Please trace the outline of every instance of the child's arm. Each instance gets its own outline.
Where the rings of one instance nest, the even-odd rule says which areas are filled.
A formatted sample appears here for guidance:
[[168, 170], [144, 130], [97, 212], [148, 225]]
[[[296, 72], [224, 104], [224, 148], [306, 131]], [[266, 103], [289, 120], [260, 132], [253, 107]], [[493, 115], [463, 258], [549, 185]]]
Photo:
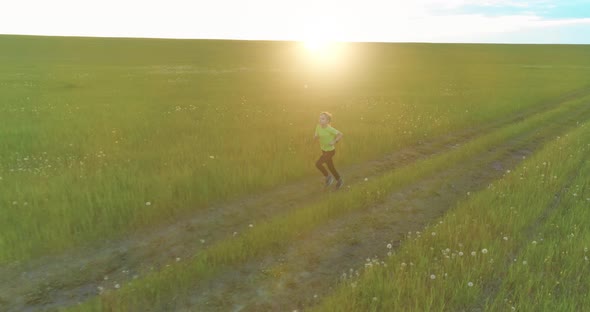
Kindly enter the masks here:
[[343, 135], [340, 131], [336, 136], [334, 140], [331, 143], [330, 141], [330, 145], [333, 145], [342, 139]]

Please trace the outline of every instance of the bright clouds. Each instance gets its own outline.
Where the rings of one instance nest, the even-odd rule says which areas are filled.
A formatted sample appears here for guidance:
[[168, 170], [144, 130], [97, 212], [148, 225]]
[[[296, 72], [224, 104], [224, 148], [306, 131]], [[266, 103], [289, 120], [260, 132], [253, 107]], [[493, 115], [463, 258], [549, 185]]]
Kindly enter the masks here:
[[247, 1], [229, 0], [207, 1], [172, 0], [166, 1], [135, 0], [123, 1], [106, 0], [93, 2], [66, 0], [43, 1], [23, 0], [4, 3], [0, 12], [0, 33], [56, 35], [147, 37], [297, 40], [382, 41], [471, 42], [543, 42], [542, 32], [559, 30], [559, 35], [546, 39], [556, 43], [590, 43], [583, 33], [590, 33], [590, 12], [587, 1], [567, 1], [533, 0], [525, 1], [503, 0], [417, 0], [413, 1], [371, 0], [362, 1], [342, 0], [310, 0], [288, 1], [254, 0]]

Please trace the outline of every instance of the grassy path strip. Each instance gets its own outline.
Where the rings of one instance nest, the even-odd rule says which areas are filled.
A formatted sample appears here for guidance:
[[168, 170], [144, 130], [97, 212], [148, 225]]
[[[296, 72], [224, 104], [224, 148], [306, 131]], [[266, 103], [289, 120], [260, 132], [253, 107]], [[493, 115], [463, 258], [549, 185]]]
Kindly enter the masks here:
[[[107, 275], [121, 283], [151, 266], [157, 268], [178, 258], [185, 259], [213, 243], [236, 231], [242, 232], [248, 230], [248, 224], [254, 221], [259, 222], [303, 203], [310, 203], [325, 195], [314, 184], [307, 180], [281, 187], [269, 192], [252, 196], [238, 202], [216, 205], [207, 210], [188, 216], [182, 221], [151, 232], [141, 232], [131, 238], [103, 246], [95, 246], [81, 254], [68, 253], [62, 257], [38, 259], [39, 267], [36, 271], [34, 263], [22, 268], [8, 268], [13, 272], [27, 272], [26, 276], [17, 276], [9, 279], [16, 283], [12, 293], [34, 292], [39, 293], [37, 304], [55, 301], [50, 298], [69, 291], [70, 295], [63, 299], [92, 295], [102, 278]], [[436, 140], [423, 142], [419, 145], [404, 149], [378, 160], [365, 164], [356, 165], [343, 170], [349, 183], [360, 181], [365, 177], [372, 179], [381, 173], [453, 148], [485, 132], [523, 119], [530, 115], [555, 107], [563, 101], [584, 96], [590, 94], [590, 89], [584, 88], [537, 105], [507, 119], [469, 129], [440, 137]], [[37, 291], [36, 288], [52, 289], [48, 292]], [[66, 272], [77, 271], [73, 278]], [[202, 239], [206, 244], [193, 244]], [[11, 275], [0, 272], [6, 278]], [[127, 273], [116, 274], [122, 271]], [[78, 294], [72, 297], [72, 293]]]
[[394, 251], [385, 246], [398, 246], [408, 232], [420, 231], [429, 223], [438, 218], [459, 201], [465, 198], [468, 192], [473, 193], [487, 187], [489, 183], [501, 177], [506, 169], [514, 170], [515, 166], [548, 141], [571, 130], [579, 120], [590, 119], [590, 110], [580, 111], [577, 116], [552, 122], [546, 126], [512, 139], [491, 151], [450, 166], [433, 175], [397, 190], [382, 203], [365, 210], [356, 211], [339, 218], [332, 219], [290, 244], [285, 252], [275, 253], [227, 270], [215, 278], [213, 282], [196, 288], [194, 292], [200, 294], [186, 299], [188, 307], [201, 311], [229, 310], [241, 308], [245, 311], [305, 310], [326, 296], [342, 275], [350, 270], [361, 271], [366, 259], [370, 258], [372, 262], [387, 258], [387, 253]]
[[532, 234], [527, 232], [520, 237], [521, 247], [518, 254], [507, 259], [509, 269], [502, 280], [502, 284], [485, 306], [485, 309], [494, 311], [507, 309], [526, 310], [532, 307], [544, 311], [582, 311], [590, 307], [590, 281], [587, 277], [590, 272], [590, 229], [587, 225], [590, 220], [590, 186], [587, 179], [590, 175], [590, 163], [586, 162], [584, 166], [580, 168], [575, 178], [560, 194], [560, 203], [547, 218], [540, 218], [539, 222], [535, 223], [535, 230]]
[[524, 132], [533, 130], [543, 124], [555, 119], [564, 118], [577, 109], [585, 106], [584, 98], [564, 104], [557, 108], [533, 117], [522, 122], [500, 129], [466, 144], [450, 152], [415, 163], [353, 188], [349, 192], [336, 194], [323, 201], [277, 217], [268, 222], [256, 226], [249, 231], [234, 238], [223, 241], [211, 247], [191, 261], [170, 267], [145, 278], [133, 281], [118, 291], [105, 294], [99, 299], [88, 305], [99, 308], [103, 303], [106, 307], [123, 308], [165, 305], [174, 302], [174, 296], [182, 296], [183, 289], [187, 289], [193, 284], [213, 274], [225, 266], [238, 263], [271, 250], [287, 243], [302, 233], [308, 231], [330, 219], [348, 212], [368, 207], [383, 200], [388, 193], [400, 187], [433, 173], [450, 164], [465, 160]]
[[[387, 267], [376, 265], [359, 279], [348, 282], [315, 310], [321, 311], [459, 311], [471, 308], [487, 295], [489, 283], [509, 270], [504, 259], [514, 254], [523, 243], [521, 233], [537, 222], [541, 221], [545, 212], [555, 204], [555, 196], [561, 194], [563, 189], [580, 183], [581, 169], [590, 153], [590, 126], [582, 126], [548, 145], [542, 151], [525, 161], [519, 169], [506, 175], [503, 179], [491, 185], [489, 189], [478, 193], [449, 212], [439, 223], [427, 228], [421, 233], [410, 235], [400, 250], [386, 262]], [[530, 289], [524, 281], [532, 276], [511, 268], [514, 272], [508, 275], [517, 276], [523, 284], [516, 296], [509, 299], [526, 297]], [[493, 304], [486, 307], [492, 310], [504, 310], [512, 308], [503, 304], [505, 293], [501, 293]], [[588, 300], [581, 292], [565, 301], [574, 305]], [[584, 245], [578, 244], [574, 259], [583, 260]], [[507, 293], [512, 293], [511, 284], [506, 284], [502, 289]], [[536, 276], [542, 281], [544, 272], [540, 267]], [[566, 201], [560, 205], [565, 209], [571, 208]], [[559, 253], [560, 257], [569, 258], [565, 253]], [[523, 263], [516, 263], [510, 267], [517, 267]], [[542, 224], [551, 227], [551, 221]], [[578, 286], [575, 280], [571, 290]], [[569, 267], [575, 271], [582, 267]], [[537, 259], [538, 263], [543, 263], [543, 259]], [[558, 274], [563, 271], [550, 270]], [[559, 214], [560, 208], [553, 211]], [[587, 166], [581, 172], [588, 171]], [[518, 306], [524, 308], [536, 306]]]

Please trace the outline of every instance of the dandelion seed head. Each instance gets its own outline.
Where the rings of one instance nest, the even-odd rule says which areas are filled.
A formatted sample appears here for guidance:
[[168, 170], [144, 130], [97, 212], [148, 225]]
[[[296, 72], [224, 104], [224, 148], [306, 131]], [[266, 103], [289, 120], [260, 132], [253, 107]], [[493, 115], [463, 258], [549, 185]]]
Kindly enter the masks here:
[[369, 180], [366, 176], [364, 179], [364, 181], [368, 181]]
[[249, 224], [249, 228], [253, 228], [254, 225], [253, 224]]
[[458, 254], [459, 256], [463, 256], [464, 254], [461, 250]]
[[474, 251], [472, 251], [471, 254], [471, 256], [476, 256], [476, 252]]
[[387, 245], [387, 249], [392, 249], [392, 244], [390, 243], [388, 244]]
[[436, 232], [432, 232], [431, 234], [432, 236], [436, 236]]
[[179, 257], [178, 256], [175, 260], [177, 261], [175, 262], [178, 262], [182, 259]]
[[211, 159], [215, 159], [215, 156], [211, 155], [208, 157]]
[[484, 248], [484, 250], [483, 248], [481, 252], [484, 254], [487, 254], [488, 252], [488, 250]]
[[506, 241], [508, 240], [508, 237], [504, 236], [506, 237], [503, 237], [503, 240]]
[[151, 204], [152, 203], [148, 201], [144, 204], [147, 206], [150, 206]]
[[120, 287], [120, 284], [117, 283], [117, 285], [116, 283], [114, 287], [117, 289], [121, 288]]
[[430, 279], [432, 280], [436, 279], [436, 275], [432, 274], [431, 276], [430, 274]]
[[523, 261], [522, 262], [523, 265], [527, 265], [527, 261], [525, 260]]
[[472, 287], [474, 285], [473, 282], [468, 282], [467, 286], [468, 284], [468, 287]]
[[377, 301], [379, 299], [377, 297], [373, 297], [372, 299], [373, 301]]

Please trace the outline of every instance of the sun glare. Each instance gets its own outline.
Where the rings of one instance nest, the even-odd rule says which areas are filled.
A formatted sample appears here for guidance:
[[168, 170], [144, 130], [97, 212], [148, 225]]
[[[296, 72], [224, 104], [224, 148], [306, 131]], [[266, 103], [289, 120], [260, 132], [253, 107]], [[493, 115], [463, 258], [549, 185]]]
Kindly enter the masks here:
[[331, 42], [319, 40], [309, 40], [304, 42], [304, 45], [307, 50], [312, 53], [321, 53], [325, 51], [329, 48]]
[[340, 58], [341, 50], [340, 44], [326, 40], [308, 40], [304, 41], [301, 41], [309, 57], [313, 62], [326, 64], [326, 65], [334, 63]]

